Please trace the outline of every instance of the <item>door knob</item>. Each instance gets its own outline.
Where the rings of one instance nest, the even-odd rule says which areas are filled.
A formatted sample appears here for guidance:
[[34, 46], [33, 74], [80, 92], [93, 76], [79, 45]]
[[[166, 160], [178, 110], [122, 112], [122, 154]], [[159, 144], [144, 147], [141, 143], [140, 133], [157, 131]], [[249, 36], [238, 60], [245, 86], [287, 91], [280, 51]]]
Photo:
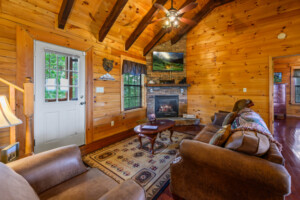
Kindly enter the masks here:
[[86, 104], [86, 102], [81, 102], [80, 105], [82, 105]]

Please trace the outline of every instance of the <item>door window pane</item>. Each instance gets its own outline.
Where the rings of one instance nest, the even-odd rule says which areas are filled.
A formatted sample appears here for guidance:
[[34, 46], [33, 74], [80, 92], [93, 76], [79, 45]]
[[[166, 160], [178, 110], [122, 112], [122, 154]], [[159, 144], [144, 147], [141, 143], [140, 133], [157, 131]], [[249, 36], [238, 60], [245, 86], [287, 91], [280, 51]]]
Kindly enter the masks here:
[[50, 52], [45, 52], [45, 102], [69, 101], [74, 101], [78, 100], [78, 95], [79, 73], [78, 75], [79, 69], [79, 58], [72, 56], [63, 55]]

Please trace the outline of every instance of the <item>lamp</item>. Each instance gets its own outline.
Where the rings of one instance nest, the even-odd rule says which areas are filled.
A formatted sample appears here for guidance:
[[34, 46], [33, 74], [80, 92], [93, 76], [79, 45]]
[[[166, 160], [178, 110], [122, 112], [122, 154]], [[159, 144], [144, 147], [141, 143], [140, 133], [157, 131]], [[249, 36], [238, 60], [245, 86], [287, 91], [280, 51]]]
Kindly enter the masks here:
[[0, 97], [0, 128], [5, 128], [21, 124], [23, 122], [20, 119], [15, 116], [10, 107], [7, 99], [6, 96], [2, 95]]

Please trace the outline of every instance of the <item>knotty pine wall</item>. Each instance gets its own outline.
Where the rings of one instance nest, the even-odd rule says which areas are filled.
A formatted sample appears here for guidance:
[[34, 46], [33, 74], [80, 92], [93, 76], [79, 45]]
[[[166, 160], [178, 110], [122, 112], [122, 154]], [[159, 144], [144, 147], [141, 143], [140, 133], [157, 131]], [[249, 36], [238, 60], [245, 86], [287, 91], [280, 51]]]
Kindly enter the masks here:
[[287, 57], [283, 57], [275, 58], [274, 61], [274, 72], [281, 72], [282, 74], [282, 83], [286, 84], [286, 112], [287, 116], [293, 116], [300, 117], [300, 105], [291, 104], [291, 66], [300, 66], [300, 56], [291, 56]]
[[[219, 110], [226, 110], [231, 111], [236, 100], [244, 98], [250, 98], [255, 102], [254, 110], [260, 113], [264, 120], [268, 123], [269, 111], [269, 56], [275, 57], [279, 56], [300, 54], [300, 0], [235, 0], [235, 1], [215, 9], [190, 32], [187, 37], [187, 79], [191, 86], [188, 90], [188, 113], [195, 114], [205, 123], [210, 122], [210, 117], [215, 112]], [[277, 39], [277, 35], [282, 32], [287, 33], [287, 38], [283, 40]], [[243, 88], [247, 88], [247, 93], [243, 93]]]
[[[110, 39], [105, 39], [103, 43], [98, 42], [94, 35], [83, 28], [68, 26], [69, 28], [62, 30], [58, 29], [56, 22], [57, 13], [54, 12], [52, 7], [48, 7], [48, 10], [39, 8], [34, 6], [34, 1], [23, 2], [20, 5], [18, 0], [3, 0], [0, 5], [0, 77], [4, 78], [16, 84], [16, 65], [17, 61], [16, 48], [16, 31], [17, 27], [21, 27], [25, 29], [32, 38], [41, 40], [76, 49], [93, 48], [93, 78], [96, 79], [105, 74], [102, 64], [103, 58], [114, 59], [114, 67], [111, 73], [117, 81], [93, 81], [94, 93], [93, 115], [94, 131], [92, 137], [92, 142], [127, 130], [132, 128], [136, 125], [136, 121], [142, 119], [146, 116], [146, 109], [141, 109], [133, 112], [125, 113], [121, 113], [121, 96], [120, 92], [121, 88], [121, 55], [146, 61], [143, 55], [143, 49], [138, 47], [134, 46], [127, 52], [124, 51], [124, 43]], [[9, 129], [0, 129], [0, 149], [9, 144]], [[24, 152], [24, 133], [17, 133], [17, 140], [21, 142], [21, 153]], [[0, 83], [0, 94], [8, 95], [8, 87]], [[95, 86], [104, 87], [104, 94], [95, 94], [95, 88]], [[55, 1], [48, 2], [42, 1], [36, 3], [48, 4]], [[112, 120], [114, 120], [114, 127], [110, 125]]]

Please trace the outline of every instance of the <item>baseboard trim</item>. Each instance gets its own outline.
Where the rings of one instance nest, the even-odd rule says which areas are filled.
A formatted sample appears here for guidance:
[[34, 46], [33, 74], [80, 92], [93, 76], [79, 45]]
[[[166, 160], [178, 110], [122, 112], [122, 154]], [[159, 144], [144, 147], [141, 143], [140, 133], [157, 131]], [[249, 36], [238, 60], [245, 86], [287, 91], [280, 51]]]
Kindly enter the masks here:
[[103, 138], [101, 139], [86, 145], [81, 146], [80, 148], [81, 152], [82, 157], [83, 156], [87, 154], [97, 150], [101, 148], [105, 147], [122, 140], [132, 136], [135, 135], [133, 129], [129, 129], [129, 130], [121, 132], [117, 134], [110, 136], [106, 138]]

